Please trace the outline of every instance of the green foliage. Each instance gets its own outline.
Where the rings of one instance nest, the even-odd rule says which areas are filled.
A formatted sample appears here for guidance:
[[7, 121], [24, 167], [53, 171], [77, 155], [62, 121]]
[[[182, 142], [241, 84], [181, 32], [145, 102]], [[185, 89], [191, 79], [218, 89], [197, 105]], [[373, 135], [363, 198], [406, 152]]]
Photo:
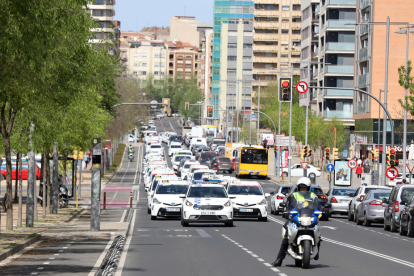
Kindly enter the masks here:
[[410, 95], [407, 95], [406, 100], [405, 98], [405, 103], [400, 99], [398, 100], [402, 107], [406, 109], [412, 115], [414, 115], [414, 85], [413, 81], [414, 77], [412, 75], [411, 77], [412, 66], [412, 62], [408, 60], [408, 67], [402, 66], [401, 65], [398, 69], [399, 77], [399, 84], [406, 89], [407, 89]]
[[122, 144], [119, 145], [116, 153], [115, 156], [114, 160], [111, 167], [111, 170], [116, 170], [116, 169], [120, 164], [121, 163], [124, 152], [126, 145], [122, 143]]

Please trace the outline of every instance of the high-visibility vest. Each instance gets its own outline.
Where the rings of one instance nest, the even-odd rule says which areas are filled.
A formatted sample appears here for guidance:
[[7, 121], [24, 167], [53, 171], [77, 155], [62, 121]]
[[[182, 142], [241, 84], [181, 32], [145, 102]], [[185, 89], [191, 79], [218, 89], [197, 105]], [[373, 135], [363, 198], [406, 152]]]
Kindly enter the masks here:
[[[303, 193], [298, 192], [294, 192], [296, 193], [293, 193], [293, 197], [294, 197], [297, 203], [302, 202], [306, 201], [305, 200], [305, 197], [301, 194]], [[312, 191], [310, 194], [311, 199], [313, 200], [316, 196]]]

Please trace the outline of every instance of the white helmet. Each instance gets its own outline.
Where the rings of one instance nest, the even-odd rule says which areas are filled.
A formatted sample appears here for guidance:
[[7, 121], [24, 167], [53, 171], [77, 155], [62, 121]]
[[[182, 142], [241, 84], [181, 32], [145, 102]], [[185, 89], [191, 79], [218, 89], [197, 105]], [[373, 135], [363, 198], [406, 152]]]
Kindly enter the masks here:
[[311, 186], [311, 182], [309, 178], [305, 177], [300, 177], [302, 178], [299, 178], [296, 184], [297, 184], [298, 188], [298, 191], [301, 186], [306, 186], [308, 191], [309, 191]]

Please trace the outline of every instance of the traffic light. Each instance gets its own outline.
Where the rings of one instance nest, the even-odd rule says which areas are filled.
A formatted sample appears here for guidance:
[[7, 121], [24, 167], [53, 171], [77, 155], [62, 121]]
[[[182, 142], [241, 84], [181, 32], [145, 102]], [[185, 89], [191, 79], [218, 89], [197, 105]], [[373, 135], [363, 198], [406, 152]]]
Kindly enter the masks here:
[[292, 99], [292, 79], [289, 77], [281, 77], [279, 80], [279, 101], [282, 102], [290, 102]]
[[353, 156], [353, 147], [349, 147], [349, 155], [351, 159]]
[[374, 150], [372, 150], [370, 151], [371, 155], [372, 162], [374, 162], [375, 154]]
[[325, 151], [325, 158], [328, 162], [330, 159], [330, 148], [326, 148]]
[[332, 155], [333, 160], [338, 159], [338, 148], [333, 148], [332, 154], [333, 156]]
[[329, 183], [331, 181], [330, 174], [327, 174], [327, 179]]
[[308, 156], [308, 146], [306, 145], [303, 146], [304, 154], [303, 156], [306, 157]]
[[393, 168], [396, 164], [396, 150], [395, 148], [391, 148], [390, 153], [390, 164]]
[[214, 106], [211, 105], [207, 106], [207, 118], [213, 118], [213, 107]]
[[386, 156], [387, 166], [391, 166], [391, 164], [390, 159], [391, 161], [390, 156], [390, 151], [386, 151]]
[[301, 152], [300, 156], [302, 160], [303, 158], [304, 160], [305, 154], [305, 152], [304, 147], [300, 150]]
[[189, 110], [189, 102], [185, 102], [185, 110]]
[[311, 157], [313, 152], [312, 153], [312, 149], [310, 147], [308, 150], [308, 155], [307, 153], [308, 157]]
[[379, 154], [379, 150], [377, 148], [376, 150], [375, 148], [374, 153], [375, 158], [378, 158]]

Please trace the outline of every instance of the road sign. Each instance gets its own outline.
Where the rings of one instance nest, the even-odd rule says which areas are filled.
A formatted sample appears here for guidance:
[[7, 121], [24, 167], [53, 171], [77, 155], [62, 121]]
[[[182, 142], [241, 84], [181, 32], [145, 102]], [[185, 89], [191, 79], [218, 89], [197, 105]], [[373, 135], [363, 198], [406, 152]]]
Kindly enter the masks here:
[[406, 164], [406, 166], [410, 173], [412, 173], [412, 172], [414, 168], [414, 166], [410, 165], [411, 164]]
[[332, 172], [335, 170], [335, 166], [333, 164], [329, 164], [326, 166], [326, 170], [331, 173]]
[[351, 169], [355, 169], [357, 166], [357, 161], [354, 159], [350, 159], [348, 162], [348, 167]]
[[307, 168], [308, 162], [300, 162], [301, 165], [304, 170]]
[[309, 87], [307, 83], [305, 81], [301, 81], [297, 83], [296, 88], [297, 92], [300, 93], [305, 93], [307, 92]]
[[346, 158], [348, 156], [347, 151], [348, 150], [344, 150], [343, 153], [343, 157]]
[[149, 106], [153, 109], [156, 109], [157, 107], [156, 103], [157, 105], [158, 102], [155, 100], [153, 100], [149, 103], [151, 104], [155, 104], [153, 105]]
[[396, 178], [397, 177], [399, 172], [398, 173], [398, 169], [394, 167], [389, 167], [386, 171], [386, 175], [390, 180], [391, 178], [391, 180]]

